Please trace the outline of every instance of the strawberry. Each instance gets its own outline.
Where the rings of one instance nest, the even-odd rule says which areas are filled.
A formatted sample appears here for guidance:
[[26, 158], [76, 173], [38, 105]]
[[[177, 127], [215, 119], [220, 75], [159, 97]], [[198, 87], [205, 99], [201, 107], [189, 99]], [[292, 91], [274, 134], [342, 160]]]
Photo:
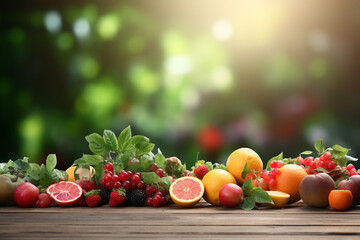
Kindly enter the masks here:
[[193, 171], [197, 178], [202, 179], [205, 175], [205, 174], [209, 172], [209, 170], [207, 166], [206, 165], [202, 165], [198, 167]]
[[86, 201], [88, 207], [96, 207], [101, 205], [102, 199], [100, 195], [100, 190], [93, 190], [89, 192], [87, 192], [85, 193]]
[[110, 207], [115, 207], [123, 205], [126, 201], [126, 190], [124, 188], [120, 188], [120, 189], [113, 190], [110, 195], [109, 206]]

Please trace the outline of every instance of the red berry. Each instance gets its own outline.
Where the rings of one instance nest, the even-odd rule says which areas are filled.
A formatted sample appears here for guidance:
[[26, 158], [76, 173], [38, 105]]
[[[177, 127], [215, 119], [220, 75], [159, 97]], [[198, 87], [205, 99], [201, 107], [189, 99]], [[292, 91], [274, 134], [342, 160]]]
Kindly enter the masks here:
[[160, 195], [158, 196], [163, 197], [163, 195], [161, 191], [157, 191], [159, 192], [156, 192], [154, 196]]
[[278, 163], [278, 168], [280, 168], [284, 165], [283, 162], [284, 161], [279, 160]]
[[52, 204], [52, 200], [50, 196], [46, 193], [41, 193], [39, 196], [37, 201], [36, 204], [37, 207], [45, 208], [50, 206]]
[[105, 174], [104, 178], [103, 178], [106, 184], [107, 183], [112, 181], [112, 177], [110, 175], [106, 174]]
[[105, 165], [105, 169], [111, 172], [113, 171], [113, 164], [109, 162], [108, 161]]
[[125, 189], [128, 190], [132, 188], [132, 184], [129, 180], [125, 180], [127, 181], [123, 182], [123, 184], [122, 184]]
[[350, 176], [357, 175], [358, 175], [358, 173], [356, 169], [354, 168], [353, 167], [350, 171]]
[[268, 181], [270, 177], [269, 176], [269, 171], [265, 170], [264, 170], [261, 175], [262, 178], [267, 182]]
[[316, 168], [324, 166], [323, 165], [323, 161], [318, 161], [315, 163], [316, 165], [315, 164]]
[[334, 168], [338, 165], [334, 162], [332, 161], [328, 163], [328, 165], [327, 169], [331, 171], [331, 170], [336, 169]]
[[272, 187], [275, 187], [277, 184], [275, 179], [274, 178], [270, 178], [268, 182], [268, 185]]
[[165, 196], [169, 194], [170, 193], [166, 190], [162, 190], [161, 192], [163, 196]]
[[312, 169], [316, 169], [316, 162], [314, 161], [310, 163], [309, 167]]
[[270, 167], [273, 168], [277, 168], [278, 166], [278, 161], [273, 161], [270, 163]]
[[129, 179], [128, 173], [126, 171], [122, 170], [119, 176], [120, 181], [124, 182]]
[[119, 176], [117, 175], [113, 175], [112, 178], [112, 182], [118, 182], [119, 180]]
[[118, 189], [122, 187], [122, 186], [121, 182], [117, 181], [118, 182], [114, 182], [114, 186], [113, 187], [114, 189]]
[[133, 174], [139, 176], [141, 179], [141, 173], [140, 173], [136, 172], [138, 173]]
[[131, 189], [134, 190], [137, 188], [137, 184], [133, 183], [132, 184]]
[[144, 189], [146, 185], [145, 184], [143, 181], [141, 181], [137, 184], [137, 188], [140, 189]]
[[167, 203], [167, 201], [165, 197], [162, 197], [161, 199], [160, 206], [165, 206]]
[[147, 186], [145, 190], [146, 194], [148, 195], [152, 195], [153, 194], [153, 190], [151, 186]]
[[103, 177], [100, 181], [100, 186], [105, 187], [105, 182]]
[[140, 182], [141, 180], [140, 176], [135, 174], [133, 176], [132, 174], [131, 181], [131, 182], [136, 184]]
[[131, 171], [127, 171], [128, 177], [129, 180], [133, 174], [133, 172]]
[[162, 198], [163, 197], [159, 195], [155, 195], [153, 198], [153, 207], [159, 207], [161, 203]]
[[158, 192], [158, 188], [156, 187], [152, 187], [152, 193], [154, 194]]
[[148, 197], [146, 200], [146, 205], [152, 207], [153, 205], [153, 198], [152, 197]]
[[158, 168], [155, 173], [157, 173], [155, 174], [162, 178], [163, 176], [164, 178], [164, 171], [160, 168]]
[[331, 154], [328, 152], [327, 152], [322, 155], [323, 161], [331, 161]]
[[305, 159], [303, 163], [305, 166], [310, 166], [311, 162], [315, 159], [312, 157], [309, 157], [305, 158]]
[[347, 166], [347, 170], [350, 171], [353, 169], [355, 169], [354, 165], [352, 164], [348, 164]]
[[280, 169], [279, 168], [275, 168], [274, 171], [275, 176], [276, 175], [280, 175], [281, 173]]
[[106, 182], [105, 184], [105, 188], [109, 189], [109, 190], [113, 189], [114, 185], [114, 183], [112, 182]]

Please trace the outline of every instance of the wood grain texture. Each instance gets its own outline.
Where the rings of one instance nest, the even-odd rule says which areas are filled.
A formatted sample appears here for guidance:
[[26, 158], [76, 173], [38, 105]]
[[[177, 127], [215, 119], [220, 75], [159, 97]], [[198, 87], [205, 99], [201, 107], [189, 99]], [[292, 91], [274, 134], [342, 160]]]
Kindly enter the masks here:
[[314, 209], [306, 207], [300, 202], [281, 209], [260, 208], [259, 210], [245, 211], [238, 209], [229, 209], [211, 206], [204, 201], [192, 208], [183, 208], [173, 205], [163, 208], [154, 208], [144, 207], [140, 208], [130, 207], [111, 208], [106, 206], [95, 208], [63, 208], [55, 206], [46, 209], [34, 208], [25, 209], [14, 207], [0, 207], [0, 239], [116, 239], [178, 239], [182, 238], [191, 239], [227, 239], [231, 238], [262, 239], [352, 239], [360, 238], [360, 208], [356, 207], [348, 211], [342, 212], [329, 209]]

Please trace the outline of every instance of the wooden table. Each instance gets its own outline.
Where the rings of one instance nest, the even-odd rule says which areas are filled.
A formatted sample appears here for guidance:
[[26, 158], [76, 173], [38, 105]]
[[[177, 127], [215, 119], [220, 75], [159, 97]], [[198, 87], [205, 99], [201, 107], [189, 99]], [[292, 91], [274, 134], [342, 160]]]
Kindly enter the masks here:
[[205, 202], [201, 202], [193, 208], [183, 208], [173, 205], [162, 208], [141, 207], [141, 208], [130, 207], [110, 208], [106, 206], [95, 208], [63, 208], [54, 206], [46, 209], [32, 208], [24, 209], [16, 207], [0, 207], [0, 239], [143, 239], [148, 238], [155, 239], [224, 239], [231, 238], [262, 239], [356, 239], [360, 238], [360, 206], [344, 212], [327, 209], [315, 209], [306, 207], [302, 202], [294, 204], [282, 209], [261, 208], [260, 210], [244, 211], [240, 209], [229, 209], [211, 206]]

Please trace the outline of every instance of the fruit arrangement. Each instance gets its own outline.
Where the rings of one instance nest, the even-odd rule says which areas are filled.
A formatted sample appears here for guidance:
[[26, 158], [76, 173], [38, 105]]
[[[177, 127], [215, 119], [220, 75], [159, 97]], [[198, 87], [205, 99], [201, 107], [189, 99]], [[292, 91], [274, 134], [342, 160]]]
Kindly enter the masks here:
[[281, 208], [301, 200], [310, 207], [330, 207], [336, 210], [345, 210], [360, 203], [360, 176], [354, 165], [347, 162], [358, 160], [347, 155], [349, 150], [337, 145], [325, 149], [322, 139], [315, 142], [316, 155], [311, 157], [312, 151], [304, 151], [296, 158], [284, 158], [282, 153], [270, 159], [264, 169], [263, 161], [256, 152], [248, 148], [240, 148], [231, 153], [226, 161], [226, 165], [199, 160], [189, 169], [176, 157], [166, 158], [159, 149], [153, 154], [154, 146], [147, 137], [139, 135], [133, 136], [129, 125], [117, 136], [111, 130], [105, 130], [102, 136], [96, 133], [85, 136], [92, 154], [84, 154], [65, 171], [56, 169], [57, 161], [55, 154], [48, 155], [45, 164], [29, 163], [28, 157], [0, 164], [0, 205], [12, 205], [16, 204], [20, 207], [48, 207], [56, 204], [62, 207], [98, 207], [104, 205], [111, 207], [132, 206], [164, 207], [170, 204], [174, 204], [184, 207], [192, 207], [202, 199], [213, 205], [248, 210], [261, 207]]

